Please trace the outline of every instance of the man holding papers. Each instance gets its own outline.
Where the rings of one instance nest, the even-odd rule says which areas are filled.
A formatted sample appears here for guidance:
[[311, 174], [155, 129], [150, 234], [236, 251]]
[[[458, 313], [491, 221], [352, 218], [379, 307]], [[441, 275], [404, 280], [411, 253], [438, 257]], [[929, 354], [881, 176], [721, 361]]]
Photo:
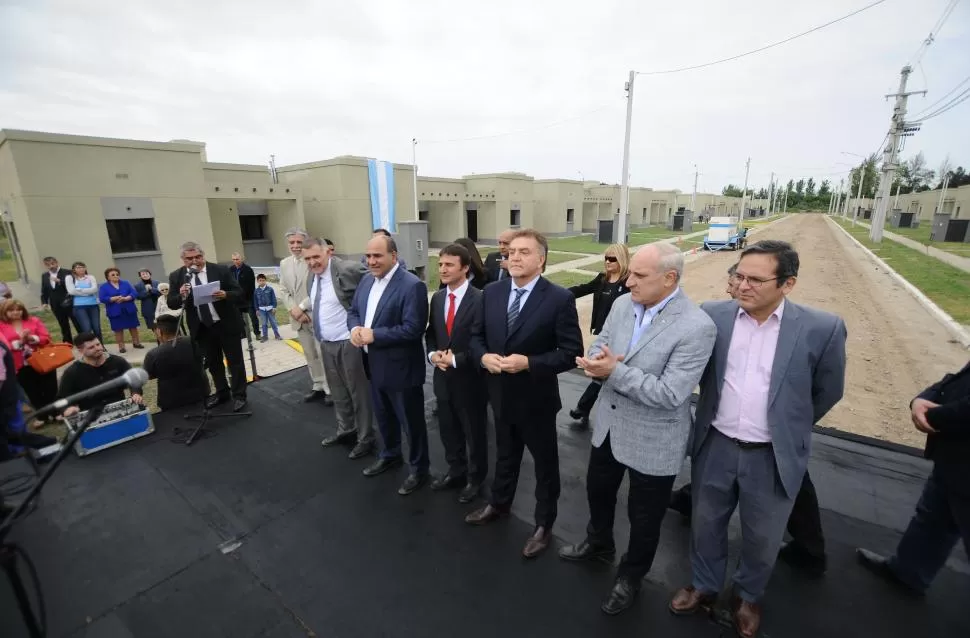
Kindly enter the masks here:
[[[246, 392], [247, 381], [241, 342], [242, 324], [239, 308], [242, 291], [227, 267], [206, 261], [202, 247], [197, 242], [186, 242], [181, 247], [181, 256], [184, 266], [170, 274], [170, 291], [167, 297], [168, 305], [173, 310], [183, 308], [191, 338], [196, 341], [205, 358], [206, 366], [212, 377], [216, 392], [206, 400], [206, 408], [212, 408], [233, 398], [233, 411], [241, 411], [247, 405]], [[227, 381], [224, 360], [228, 361], [232, 386]]]

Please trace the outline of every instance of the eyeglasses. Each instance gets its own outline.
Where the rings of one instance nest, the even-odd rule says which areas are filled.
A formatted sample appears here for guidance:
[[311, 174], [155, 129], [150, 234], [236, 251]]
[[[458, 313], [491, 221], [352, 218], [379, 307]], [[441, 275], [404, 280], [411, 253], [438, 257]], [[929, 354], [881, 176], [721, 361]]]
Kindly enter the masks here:
[[776, 277], [765, 279], [754, 278], [736, 273], [730, 276], [730, 281], [734, 284], [739, 286], [746, 281], [751, 288], [757, 289], [762, 287], [766, 283], [770, 281], [775, 281], [780, 278]]
[[604, 256], [604, 260], [609, 263], [616, 263], [618, 262], [618, 258], [614, 256]]

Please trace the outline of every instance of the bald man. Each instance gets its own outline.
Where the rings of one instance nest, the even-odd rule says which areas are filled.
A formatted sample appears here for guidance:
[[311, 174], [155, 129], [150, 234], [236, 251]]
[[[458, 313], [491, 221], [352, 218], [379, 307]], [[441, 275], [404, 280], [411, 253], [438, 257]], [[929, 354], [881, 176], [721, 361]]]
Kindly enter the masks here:
[[507, 229], [500, 234], [498, 240], [499, 250], [488, 254], [485, 261], [484, 266], [488, 282], [498, 281], [508, 277], [508, 263], [509, 245], [515, 233], [513, 229]]

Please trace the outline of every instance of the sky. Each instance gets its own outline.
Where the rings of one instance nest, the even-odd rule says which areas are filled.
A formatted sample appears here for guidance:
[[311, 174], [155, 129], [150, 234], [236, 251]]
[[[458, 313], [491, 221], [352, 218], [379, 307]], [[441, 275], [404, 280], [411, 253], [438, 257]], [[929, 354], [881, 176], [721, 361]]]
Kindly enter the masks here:
[[[785, 180], [806, 176], [838, 181], [859, 158], [878, 150], [888, 128], [899, 74], [940, 17], [949, 0], [891, 0], [831, 27], [750, 57], [694, 71], [656, 75], [647, 72], [687, 66], [727, 57], [777, 41], [844, 15], [873, 0], [682, 0], [662, 3], [637, 0], [555, 1], [371, 0], [367, 2], [214, 0], [0, 0], [0, 128], [152, 140], [188, 139], [206, 142], [208, 161], [265, 164], [273, 153], [278, 167], [352, 154], [410, 164], [415, 137], [419, 175], [450, 177], [515, 170], [536, 177], [620, 182], [626, 109], [624, 86], [630, 70], [641, 72], [635, 79], [630, 162], [631, 185], [691, 191], [697, 165], [699, 192], [719, 192], [726, 183], [743, 184], [746, 158], [751, 157], [750, 186], [767, 186], [772, 171]], [[914, 116], [970, 75], [970, 0], [961, 1], [910, 75], [909, 89], [930, 91], [909, 101]], [[970, 105], [969, 101], [927, 122], [906, 144], [903, 159], [921, 150], [933, 169], [949, 155], [952, 163], [970, 166]]]

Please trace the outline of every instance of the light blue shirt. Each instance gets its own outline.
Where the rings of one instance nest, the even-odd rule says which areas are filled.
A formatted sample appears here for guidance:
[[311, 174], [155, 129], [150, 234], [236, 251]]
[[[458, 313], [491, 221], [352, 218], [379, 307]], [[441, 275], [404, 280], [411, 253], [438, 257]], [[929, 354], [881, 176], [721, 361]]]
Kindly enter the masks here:
[[655, 318], [672, 299], [677, 295], [680, 290], [679, 285], [675, 290], [661, 301], [650, 308], [646, 308], [641, 304], [634, 302], [633, 307], [635, 318], [634, 328], [630, 343], [627, 349], [627, 353], [636, 344]]
[[[541, 275], [537, 275], [536, 277], [524, 286], [520, 288], [525, 291], [521, 296], [519, 303], [520, 312], [525, 305], [527, 300], [538, 281]], [[511, 309], [513, 302], [516, 297], [516, 293], [515, 291], [520, 289], [512, 279], [510, 290], [509, 298], [507, 306], [507, 311]]]

